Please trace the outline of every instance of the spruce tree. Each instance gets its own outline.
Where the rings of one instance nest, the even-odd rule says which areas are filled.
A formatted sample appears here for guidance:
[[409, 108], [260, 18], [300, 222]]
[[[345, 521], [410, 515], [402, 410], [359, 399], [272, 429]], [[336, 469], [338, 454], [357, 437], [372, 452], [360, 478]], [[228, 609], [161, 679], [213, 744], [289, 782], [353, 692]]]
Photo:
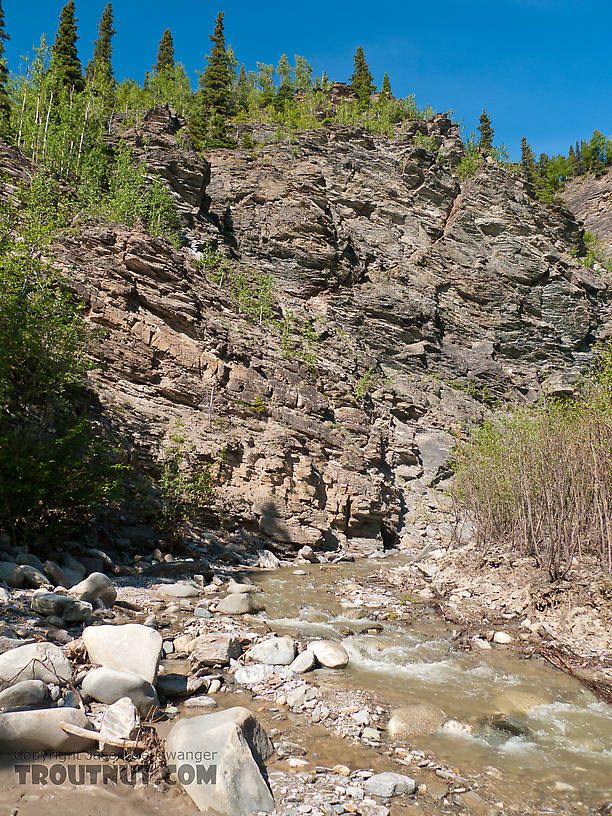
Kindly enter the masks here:
[[241, 66], [236, 86], [235, 95], [238, 106], [244, 110], [248, 110], [250, 85], [246, 72], [244, 62]]
[[478, 128], [480, 132], [480, 141], [479, 145], [482, 151], [487, 155], [491, 154], [493, 147], [493, 140], [494, 132], [490, 118], [484, 109], [483, 110], [479, 118], [480, 124]]
[[0, 135], [7, 136], [10, 122], [10, 114], [9, 79], [5, 56], [5, 41], [9, 39], [9, 35], [5, 31], [4, 14], [0, 0]]
[[381, 97], [385, 99], [391, 99], [393, 95], [388, 74], [389, 73], [385, 72], [382, 85], [381, 92]]
[[169, 71], [174, 69], [175, 65], [173, 39], [170, 29], [168, 27], [163, 34], [159, 44], [157, 59], [154, 69], [158, 74], [168, 70]]
[[370, 97], [376, 90], [371, 73], [365, 58], [364, 50], [362, 46], [358, 47], [354, 57], [354, 69], [350, 83], [352, 88], [359, 96], [360, 102], [365, 105], [369, 102]]
[[532, 185], [535, 191], [537, 180], [537, 171], [534, 154], [525, 136], [521, 138], [521, 163], [522, 169], [527, 181]]
[[95, 43], [93, 55], [86, 69], [86, 79], [94, 89], [106, 95], [111, 95], [114, 88], [114, 77], [112, 63], [112, 37], [116, 33], [113, 27], [113, 18], [112, 3], [108, 3], [105, 7], [98, 26], [99, 35]]
[[57, 90], [63, 89], [73, 89], [78, 92], [84, 89], [84, 82], [81, 63], [77, 52], [76, 43], [78, 38], [75, 14], [75, 5], [74, 0], [70, 0], [61, 10], [58, 29], [52, 50], [50, 69], [54, 79]]
[[[196, 105], [195, 115], [201, 118], [205, 109], [209, 124], [207, 142], [210, 147], [228, 147], [235, 146], [235, 142], [227, 136], [227, 119], [235, 113], [232, 95], [232, 79], [229, 58], [225, 43], [223, 17], [223, 12], [219, 12], [216, 21], [214, 32], [210, 37], [212, 44], [211, 54], [207, 58], [208, 64], [200, 79], [200, 87], [201, 97], [200, 104]], [[196, 131], [201, 130], [205, 123], [201, 122], [195, 124]]]

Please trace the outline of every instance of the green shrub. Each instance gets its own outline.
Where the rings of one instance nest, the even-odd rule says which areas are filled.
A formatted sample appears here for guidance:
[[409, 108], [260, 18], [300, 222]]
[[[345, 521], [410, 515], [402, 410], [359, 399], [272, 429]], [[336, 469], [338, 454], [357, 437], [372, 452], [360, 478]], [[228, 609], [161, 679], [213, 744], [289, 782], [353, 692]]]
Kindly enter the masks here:
[[540, 565], [548, 569], [553, 580], [569, 571], [573, 557], [586, 553], [597, 553], [608, 570], [612, 569], [612, 377], [612, 349], [601, 350], [597, 367], [580, 385], [577, 396], [570, 400], [546, 400], [534, 407], [509, 409], [484, 424], [456, 446], [455, 477], [452, 493], [459, 512], [467, 514], [475, 523], [479, 540], [484, 545], [494, 542], [506, 543], [526, 554], [533, 554]]

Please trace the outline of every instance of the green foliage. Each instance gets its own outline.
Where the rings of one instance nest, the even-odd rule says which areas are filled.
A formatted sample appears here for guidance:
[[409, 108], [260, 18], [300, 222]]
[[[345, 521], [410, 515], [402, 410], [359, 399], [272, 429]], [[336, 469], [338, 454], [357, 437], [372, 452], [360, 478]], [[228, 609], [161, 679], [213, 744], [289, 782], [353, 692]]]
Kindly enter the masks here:
[[73, 0], [69, 0], [61, 11], [58, 29], [52, 51], [50, 70], [53, 78], [56, 95], [63, 90], [79, 92], [83, 90], [85, 85], [83, 77], [81, 64], [77, 51], [76, 43], [78, 38], [75, 14], [75, 4]]
[[[577, 260], [586, 267], [592, 270], [604, 269], [612, 274], [612, 261], [608, 260], [603, 247], [595, 234], [587, 229], [584, 234], [583, 239], [586, 249], [586, 254], [582, 257], [577, 257]], [[571, 254], [576, 257], [575, 249]]]
[[531, 184], [534, 189], [536, 188], [537, 172], [534, 154], [525, 136], [521, 138], [521, 164], [523, 173], [527, 181]]
[[389, 78], [387, 72], [385, 72], [381, 89], [381, 97], [385, 99], [389, 99], [393, 98], [393, 96]]
[[250, 406], [251, 411], [257, 415], [257, 416], [261, 416], [266, 413], [266, 406], [264, 401], [260, 394], [257, 394]]
[[486, 112], [486, 110], [483, 110], [480, 116], [480, 124], [478, 129], [480, 133], [480, 141], [479, 145], [481, 150], [487, 155], [491, 154], [493, 147], [493, 142], [494, 132], [490, 118]]
[[212, 44], [211, 54], [207, 57], [208, 64], [200, 79], [200, 101], [193, 114], [194, 122], [193, 132], [200, 147], [234, 147], [236, 142], [227, 135], [227, 120], [236, 112], [232, 91], [233, 80], [229, 54], [225, 44], [223, 12], [218, 13], [214, 33], [210, 37]]
[[376, 371], [374, 367], [370, 367], [365, 373], [357, 382], [355, 386], [354, 394], [357, 399], [361, 399], [374, 390], [380, 385], [381, 376]]
[[168, 442], [161, 448], [158, 466], [153, 482], [159, 493], [159, 522], [162, 529], [167, 531], [172, 530], [185, 521], [196, 518], [209, 508], [214, 495], [214, 482], [210, 463], [193, 461], [193, 446], [186, 443], [187, 434], [183, 422], [177, 421], [174, 428], [170, 431]]
[[350, 80], [350, 84], [353, 90], [359, 95], [360, 103], [365, 106], [369, 101], [370, 97], [376, 90], [370, 70], [366, 61], [363, 47], [358, 47], [354, 56], [354, 69]]
[[114, 85], [114, 76], [112, 64], [112, 37], [116, 32], [113, 26], [113, 17], [112, 4], [108, 3], [105, 7], [98, 28], [99, 34], [94, 46], [94, 51], [91, 59], [86, 68], [86, 80], [96, 87], [108, 88]]
[[16, 541], [40, 533], [49, 536], [80, 523], [117, 494], [123, 469], [91, 409], [87, 386], [89, 332], [72, 295], [60, 275], [42, 259], [41, 250], [49, 241], [54, 229], [65, 223], [66, 215], [61, 193], [47, 177], [40, 175], [35, 177], [29, 190], [22, 190], [20, 196], [24, 203], [21, 211], [5, 205], [0, 212], [1, 241], [0, 256], [0, 528], [8, 530]]
[[474, 520], [482, 545], [497, 542], [507, 543], [527, 554], [533, 554], [554, 579], [561, 577], [571, 566], [573, 557], [588, 552], [598, 553], [607, 569], [612, 569], [612, 533], [608, 524], [612, 508], [612, 348], [600, 348], [598, 362], [591, 373], [579, 383], [575, 398], [546, 400], [532, 407], [512, 408], [486, 422], [467, 438], [460, 440], [456, 449], [453, 495], [459, 510]]
[[478, 148], [472, 145], [473, 146], [469, 146], [464, 156], [461, 160], [456, 169], [456, 173], [460, 180], [464, 181], [476, 175], [483, 165], [484, 159]]
[[175, 58], [172, 34], [168, 27], [163, 34], [159, 45], [157, 59], [154, 69], [156, 73], [160, 74], [166, 71], [173, 71], [175, 67]]

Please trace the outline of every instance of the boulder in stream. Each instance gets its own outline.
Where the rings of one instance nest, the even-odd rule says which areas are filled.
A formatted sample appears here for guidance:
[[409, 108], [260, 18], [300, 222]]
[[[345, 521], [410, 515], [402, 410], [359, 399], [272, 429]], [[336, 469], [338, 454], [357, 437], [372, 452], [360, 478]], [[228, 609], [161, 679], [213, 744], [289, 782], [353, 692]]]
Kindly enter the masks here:
[[[264, 762], [273, 753], [273, 747], [265, 731], [247, 708], [235, 707], [220, 712], [179, 720], [172, 728], [166, 740], [166, 755], [169, 766], [201, 812], [213, 811], [224, 816], [248, 816], [255, 812], [271, 812], [275, 806], [272, 794], [263, 774], [265, 770]], [[197, 762], [193, 760], [193, 756], [202, 758]]]
[[247, 657], [254, 661], [270, 665], [290, 665], [294, 660], [296, 652], [296, 646], [295, 641], [291, 638], [286, 636], [278, 637], [274, 636], [266, 639], [250, 648], [247, 653]]
[[105, 667], [100, 667], [89, 671], [83, 680], [82, 687], [82, 692], [98, 702], [112, 704], [125, 697], [130, 699], [143, 717], [152, 715], [158, 707], [158, 700], [156, 691], [150, 683], [139, 675]]
[[50, 642], [39, 642], [12, 648], [0, 655], [0, 680], [11, 685], [27, 680], [40, 680], [46, 683], [55, 683], [59, 685], [64, 685], [70, 680], [72, 673], [71, 665], [61, 648]]
[[217, 608], [219, 612], [230, 615], [239, 615], [251, 613], [256, 613], [261, 611], [265, 608], [260, 602], [253, 598], [251, 593], [240, 594], [234, 593], [227, 596], [220, 601]]
[[441, 727], [446, 719], [444, 713], [439, 709], [427, 703], [416, 703], [398, 708], [392, 711], [387, 730], [390, 736], [396, 738], [404, 738], [433, 733]]
[[327, 668], [341, 668], [346, 666], [349, 661], [349, 656], [344, 646], [334, 641], [328, 640], [317, 640], [308, 644], [308, 649], [312, 651], [320, 665]]
[[31, 711], [22, 711], [0, 714], [0, 753], [12, 753], [16, 751], [58, 751], [70, 753], [84, 751], [92, 748], [92, 743], [97, 741], [96, 732], [92, 732], [92, 739], [71, 735], [62, 730], [59, 723], [64, 722], [86, 729], [92, 727], [83, 711], [75, 708], [62, 707], [64, 708], [42, 709]]
[[92, 604], [84, 601], [79, 600], [59, 594], [48, 592], [44, 590], [39, 590], [31, 597], [31, 607], [34, 612], [44, 617], [56, 617], [69, 622], [83, 622], [93, 611]]
[[116, 600], [117, 596], [117, 591], [112, 581], [104, 573], [98, 572], [93, 572], [86, 578], [75, 585], [69, 590], [70, 594], [84, 601], [92, 603], [99, 599], [103, 602], [106, 607], [112, 607]]
[[387, 798], [398, 795], [409, 794], [413, 793], [416, 788], [416, 782], [410, 777], [394, 772], [383, 772], [372, 776], [365, 782], [365, 793], [372, 795]]
[[50, 694], [48, 686], [40, 680], [25, 680], [12, 686], [0, 693], [0, 709], [11, 710], [16, 710], [34, 708], [41, 708], [50, 704]]

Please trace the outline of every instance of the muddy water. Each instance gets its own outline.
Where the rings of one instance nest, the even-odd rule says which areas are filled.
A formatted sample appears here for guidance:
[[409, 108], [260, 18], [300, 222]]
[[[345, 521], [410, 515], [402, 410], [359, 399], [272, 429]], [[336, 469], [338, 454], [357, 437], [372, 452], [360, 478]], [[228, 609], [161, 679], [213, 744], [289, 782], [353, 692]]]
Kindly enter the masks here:
[[[461, 652], [454, 648], [451, 630], [432, 613], [417, 614], [411, 624], [383, 621], [383, 631], [370, 634], [346, 634], [350, 629], [363, 628], [363, 620], [357, 627], [335, 587], [336, 582], [373, 573], [372, 563], [344, 564], [336, 570], [318, 566], [306, 566], [307, 576], [297, 576], [289, 569], [254, 577], [265, 593], [266, 619], [276, 631], [305, 638], [326, 637], [342, 642], [351, 657], [348, 669], [338, 672], [318, 670], [318, 684], [369, 690], [390, 707], [425, 702], [440, 708], [445, 716], [473, 726], [472, 734], [457, 734], [443, 729], [409, 738], [411, 746], [431, 751], [436, 757], [469, 774], [486, 774], [506, 803], [570, 801], [599, 806], [612, 799], [612, 710], [578, 682], [537, 659], [522, 660], [501, 646], [488, 651]], [[526, 731], [526, 736], [513, 737], [486, 726], [486, 718], [501, 712]]]

